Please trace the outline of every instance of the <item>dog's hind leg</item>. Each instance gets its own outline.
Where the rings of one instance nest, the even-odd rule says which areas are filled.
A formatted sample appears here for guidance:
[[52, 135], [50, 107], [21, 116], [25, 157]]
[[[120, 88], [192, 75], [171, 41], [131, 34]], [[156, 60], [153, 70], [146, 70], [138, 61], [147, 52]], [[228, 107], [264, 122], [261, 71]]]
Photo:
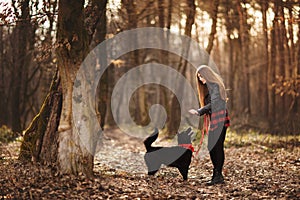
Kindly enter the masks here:
[[148, 175], [155, 175], [155, 173], [159, 170], [160, 166], [160, 165], [156, 163], [157, 164], [151, 163], [147, 163], [148, 171]]

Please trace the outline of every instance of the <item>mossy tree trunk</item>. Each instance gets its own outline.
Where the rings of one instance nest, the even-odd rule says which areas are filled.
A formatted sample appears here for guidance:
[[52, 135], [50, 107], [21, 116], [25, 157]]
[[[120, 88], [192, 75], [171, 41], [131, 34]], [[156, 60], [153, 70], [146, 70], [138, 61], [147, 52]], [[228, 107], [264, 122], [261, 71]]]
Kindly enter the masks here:
[[19, 159], [23, 161], [42, 161], [47, 164], [56, 163], [57, 154], [58, 136], [56, 131], [59, 123], [61, 109], [62, 95], [60, 81], [57, 72], [54, 77], [49, 91], [41, 107], [40, 111], [35, 117], [32, 121], [28, 128], [25, 130], [24, 139], [20, 150]]

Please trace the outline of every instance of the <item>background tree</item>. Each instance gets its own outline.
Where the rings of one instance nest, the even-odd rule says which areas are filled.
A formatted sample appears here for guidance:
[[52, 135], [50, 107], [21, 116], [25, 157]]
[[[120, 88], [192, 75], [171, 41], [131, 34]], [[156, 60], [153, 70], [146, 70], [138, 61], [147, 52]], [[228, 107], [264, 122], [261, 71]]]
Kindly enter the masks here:
[[[175, 95], [176, 94], [172, 94], [171, 98], [170, 107], [170, 117], [168, 122], [167, 123], [167, 131], [165, 131], [169, 133], [169, 137], [177, 133], [179, 126], [181, 118], [180, 108], [180, 104], [182, 101], [182, 99], [178, 99]], [[195, 16], [196, 10], [195, 1], [187, 0], [185, 9], [186, 13], [185, 12], [186, 17], [184, 34], [187, 36], [191, 37], [192, 31], [192, 27], [195, 21]], [[178, 63], [177, 72], [178, 70], [181, 74], [185, 74], [187, 70], [187, 61], [180, 57], [180, 59]], [[187, 43], [183, 48], [183, 55], [187, 56], [190, 52], [189, 51], [190, 47], [190, 43]], [[183, 96], [183, 85], [182, 83], [177, 83], [176, 87], [182, 88], [178, 90], [181, 91]]]

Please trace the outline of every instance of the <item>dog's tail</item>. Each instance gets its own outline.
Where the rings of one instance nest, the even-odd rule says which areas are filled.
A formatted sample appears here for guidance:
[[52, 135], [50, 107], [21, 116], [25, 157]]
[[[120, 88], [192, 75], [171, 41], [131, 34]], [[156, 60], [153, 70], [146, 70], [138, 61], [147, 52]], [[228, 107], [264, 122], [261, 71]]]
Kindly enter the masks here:
[[155, 128], [154, 132], [147, 138], [144, 140], [144, 144], [147, 151], [150, 151], [151, 150], [151, 146], [153, 142], [155, 142], [158, 137], [158, 133], [159, 133], [157, 128]]

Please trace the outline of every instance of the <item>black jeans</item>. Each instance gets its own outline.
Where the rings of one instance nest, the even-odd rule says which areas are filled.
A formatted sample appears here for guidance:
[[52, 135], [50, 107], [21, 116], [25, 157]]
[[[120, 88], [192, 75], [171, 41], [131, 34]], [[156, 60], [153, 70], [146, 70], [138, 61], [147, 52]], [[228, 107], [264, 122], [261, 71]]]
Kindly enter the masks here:
[[220, 133], [214, 132], [210, 132], [208, 138], [208, 148], [210, 153], [210, 157], [214, 167], [214, 170], [216, 170], [220, 172], [222, 172], [222, 170], [224, 163], [225, 158], [224, 149], [224, 143], [226, 135], [227, 127], [223, 126], [223, 128], [218, 131]]

